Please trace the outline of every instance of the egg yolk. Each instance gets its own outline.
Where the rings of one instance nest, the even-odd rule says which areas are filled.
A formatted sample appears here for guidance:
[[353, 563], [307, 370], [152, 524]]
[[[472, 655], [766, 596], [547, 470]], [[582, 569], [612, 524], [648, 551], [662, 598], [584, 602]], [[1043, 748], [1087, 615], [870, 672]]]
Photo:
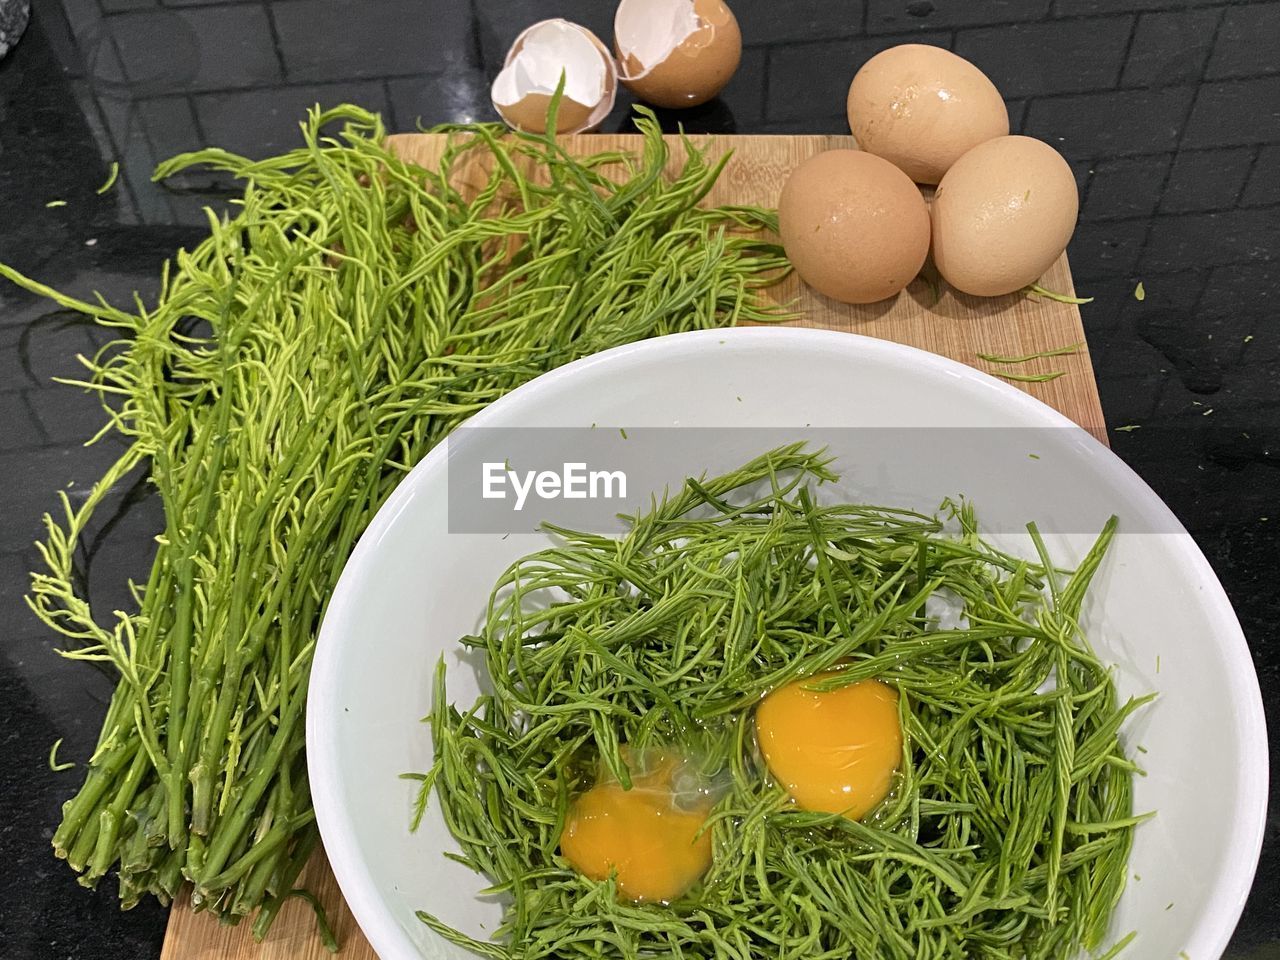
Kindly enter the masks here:
[[902, 737], [896, 690], [880, 681], [868, 680], [825, 692], [812, 689], [814, 684], [837, 674], [829, 672], [789, 683], [769, 694], [757, 707], [756, 728], [759, 746], [769, 770], [800, 807], [808, 811], [840, 814], [858, 821], [874, 808], [887, 796], [902, 755]]
[[600, 782], [580, 796], [571, 805], [560, 840], [560, 853], [583, 875], [601, 881], [614, 874], [619, 892], [630, 900], [664, 902], [674, 900], [688, 890], [708, 869], [712, 860], [711, 831], [699, 832], [706, 821], [711, 804], [699, 800], [694, 810], [683, 810], [676, 804], [672, 779], [679, 762], [664, 757], [646, 774], [634, 777], [630, 791], [617, 782]]

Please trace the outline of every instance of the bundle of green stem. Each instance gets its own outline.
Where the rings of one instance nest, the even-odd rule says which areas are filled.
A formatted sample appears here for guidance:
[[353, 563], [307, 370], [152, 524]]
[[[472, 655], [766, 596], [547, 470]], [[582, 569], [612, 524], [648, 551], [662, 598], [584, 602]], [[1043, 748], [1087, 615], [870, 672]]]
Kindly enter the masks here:
[[[303, 148], [256, 163], [214, 148], [177, 157], [157, 169], [157, 180], [198, 165], [228, 172], [247, 184], [235, 217], [209, 217], [209, 237], [165, 266], [155, 307], [136, 301], [135, 312], [73, 300], [0, 265], [4, 277], [119, 331], [121, 338], [90, 362], [86, 387], [102, 394], [110, 423], [130, 444], [80, 506], [47, 523], [43, 571], [34, 574], [30, 605], [45, 622], [75, 642], [67, 656], [113, 664], [120, 679], [80, 791], [66, 805], [52, 844], [90, 886], [115, 866], [125, 908], [148, 892], [166, 901], [189, 879], [195, 904], [233, 922], [261, 908], [253, 932], [267, 930], [317, 840], [303, 752], [303, 713], [316, 631], [332, 588], [360, 532], [404, 473], [462, 420], [525, 381], [573, 358], [650, 336], [778, 316], [755, 292], [786, 268], [779, 249], [748, 234], [775, 224], [763, 209], [697, 207], [722, 170], [691, 145], [676, 176], [663, 174], [669, 151], [653, 118], [642, 118], [643, 153], [571, 159], [551, 137], [506, 134], [491, 126], [455, 127], [438, 167], [428, 171], [396, 157], [375, 115], [347, 106], [308, 117]], [[76, 549], [96, 509], [136, 469], [148, 469], [167, 521], [147, 584], [133, 587], [137, 608], [106, 622], [77, 591]], [[346, 123], [340, 139], [321, 134], [335, 120]]]
[[[944, 504], [943, 519], [902, 510], [818, 503], [813, 484], [834, 478], [824, 458], [796, 446], [775, 450], [725, 477], [693, 481], [638, 518], [620, 540], [556, 529], [560, 543], [514, 563], [494, 588], [483, 633], [461, 642], [483, 652], [493, 692], [460, 709], [448, 704], [442, 663], [430, 720], [436, 761], [423, 777], [419, 819], [434, 793], [466, 864], [487, 877], [509, 905], [494, 941], [474, 940], [424, 912], [423, 922], [454, 941], [495, 959], [647, 957], [932, 960], [956, 958], [1065, 958], [1100, 945], [1123, 887], [1132, 834], [1131, 783], [1136, 767], [1122, 751], [1117, 731], [1142, 700], [1119, 705], [1110, 675], [1080, 635], [1077, 620], [1083, 596], [1114, 532], [1113, 519], [1074, 573], [1054, 569], [1033, 526], [1039, 563], [1001, 552], [980, 538], [969, 506]], [[701, 885], [670, 905], [620, 900], [614, 881], [580, 876], [557, 850], [568, 807], [602, 766], [626, 785], [625, 757], [674, 746], [732, 784], [709, 816], [715, 858]], [[753, 739], [753, 707], [769, 690], [834, 669], [821, 689], [877, 678], [898, 689], [904, 748], [895, 791], [863, 822], [799, 810], [770, 777]], [[954, 625], [925, 609], [931, 596], [964, 610]]]

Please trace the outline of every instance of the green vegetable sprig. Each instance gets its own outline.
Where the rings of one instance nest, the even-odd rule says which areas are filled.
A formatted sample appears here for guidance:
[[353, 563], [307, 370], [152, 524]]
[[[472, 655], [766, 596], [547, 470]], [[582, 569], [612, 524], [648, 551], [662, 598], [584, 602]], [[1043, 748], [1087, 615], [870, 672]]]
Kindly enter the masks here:
[[1047, 299], [1062, 303], [1078, 305], [1086, 305], [1093, 302], [1094, 297], [1080, 298], [1042, 287], [1039, 283], [1033, 283], [1024, 288], [1024, 292]]
[[[976, 357], [990, 363], [1004, 365], [1017, 365], [1040, 359], [1076, 354], [1084, 342], [1078, 342], [1073, 344], [1024, 355], [1008, 356], [978, 353]], [[993, 375], [1012, 381], [1033, 383], [1048, 382], [1066, 375], [1066, 371], [1053, 371], [1041, 374], [1020, 374], [997, 370], [989, 372]]]
[[977, 353], [978, 358], [991, 363], [1006, 365], [1014, 365], [1026, 363], [1039, 359], [1077, 354], [1083, 345], [1083, 340], [1075, 343], [1024, 355], [998, 355], [986, 353]]
[[[436, 762], [421, 778], [418, 819], [433, 795], [468, 864], [509, 904], [492, 942], [473, 939], [424, 911], [420, 919], [448, 939], [497, 960], [667, 956], [724, 960], [970, 957], [1055, 960], [1101, 944], [1124, 883], [1134, 825], [1130, 782], [1136, 769], [1117, 739], [1122, 723], [1145, 699], [1118, 704], [1111, 676], [1078, 632], [1080, 604], [1117, 526], [1111, 520], [1077, 570], [1068, 576], [1053, 567], [1033, 526], [1039, 564], [1001, 552], [979, 537], [968, 505], [944, 504], [953, 533], [931, 515], [846, 504], [818, 505], [810, 486], [834, 478], [825, 459], [796, 445], [774, 451], [725, 476], [694, 481], [638, 518], [620, 540], [555, 529], [561, 543], [517, 561], [496, 584], [482, 634], [461, 641], [483, 653], [493, 692], [460, 707], [449, 704], [442, 660], [430, 720]], [[620, 902], [614, 882], [585, 879], [557, 851], [568, 808], [601, 762], [627, 784], [622, 746], [676, 745], [732, 784], [710, 815], [715, 861], [700, 886], [671, 905]], [[797, 810], [770, 778], [754, 744], [753, 705], [780, 684], [840, 667], [839, 675], [814, 684], [827, 689], [873, 677], [897, 687], [905, 739], [899, 782], [889, 798], [863, 822]], [[963, 620], [942, 625], [925, 610], [931, 596], [963, 604]]]
[[[580, 356], [650, 336], [780, 316], [755, 293], [786, 270], [781, 250], [751, 234], [777, 224], [760, 208], [698, 208], [722, 170], [686, 140], [687, 158], [674, 178], [663, 173], [670, 152], [652, 115], [640, 117], [642, 156], [607, 154], [575, 161], [550, 137], [506, 133], [493, 126], [456, 127], [439, 166], [428, 171], [396, 157], [375, 114], [347, 106], [308, 116], [302, 149], [256, 162], [214, 148], [176, 157], [156, 170], [158, 180], [198, 165], [226, 171], [246, 184], [234, 216], [209, 216], [209, 236], [164, 266], [157, 302], [124, 308], [72, 299], [0, 264], [6, 278], [119, 332], [120, 338], [89, 362], [84, 388], [102, 395], [110, 432], [125, 437], [129, 448], [76, 507], [63, 495], [61, 517], [50, 519], [29, 601], [36, 614], [70, 641], [66, 657], [109, 663], [120, 679], [80, 790], [66, 805], [52, 846], [92, 887], [114, 867], [124, 908], [148, 893], [168, 902], [190, 880], [193, 904], [233, 923], [258, 911], [253, 933], [261, 938], [292, 889], [317, 839], [303, 751], [303, 714], [316, 631], [332, 588], [356, 539], [403, 474], [462, 420], [531, 377]], [[165, 520], [149, 580], [134, 587], [135, 611], [96, 612], [78, 591], [76, 549], [103, 499], [141, 466], [164, 504]], [[339, 140], [321, 132], [339, 121], [346, 126]]]

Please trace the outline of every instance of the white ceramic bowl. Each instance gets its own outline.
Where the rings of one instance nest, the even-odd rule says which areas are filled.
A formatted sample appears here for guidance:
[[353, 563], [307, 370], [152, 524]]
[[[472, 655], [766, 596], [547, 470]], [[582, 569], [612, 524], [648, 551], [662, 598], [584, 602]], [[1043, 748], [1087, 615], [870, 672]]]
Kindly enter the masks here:
[[[869, 501], [932, 509], [941, 495], [963, 493], [978, 505], [998, 503], [1046, 527], [1072, 527], [1049, 538], [1055, 556], [1074, 563], [1109, 513], [1119, 513], [1123, 529], [1161, 531], [1118, 536], [1097, 577], [1083, 618], [1100, 656], [1114, 664], [1121, 695], [1158, 690], [1161, 698], [1134, 719], [1125, 736], [1148, 751], [1141, 759], [1149, 773], [1135, 782], [1135, 806], [1159, 814], [1137, 830], [1129, 883], [1114, 919], [1115, 935], [1138, 930], [1133, 956], [1219, 958], [1244, 905], [1261, 847], [1268, 779], [1266, 737], [1258, 683], [1244, 638], [1223, 590], [1200, 551], [1152, 491], [1106, 448], [1074, 429], [1043, 429], [1036, 459], [1022, 455], [992, 471], [979, 459], [942, 455], [927, 468], [860, 464], [857, 450], [833, 450], [857, 475], [855, 489]], [[322, 627], [310, 685], [307, 730], [311, 786], [327, 855], [358, 922], [382, 960], [470, 956], [427, 930], [413, 916], [420, 907], [479, 937], [492, 928], [500, 907], [475, 896], [483, 881], [439, 854], [455, 847], [433, 805], [417, 834], [407, 829], [414, 784], [397, 776], [430, 766], [429, 732], [419, 721], [429, 710], [431, 672], [442, 651], [448, 655], [450, 698], [469, 703], [476, 691], [474, 674], [457, 660], [456, 638], [475, 629], [493, 580], [511, 561], [547, 542], [540, 534], [449, 534], [446, 513], [446, 451], [442, 445], [410, 472], [362, 537], [341, 578]], [[910, 348], [849, 334], [790, 329], [744, 329], [677, 335], [615, 349], [568, 365], [519, 388], [472, 419], [475, 426], [754, 426], [1067, 428], [1066, 418], [1018, 390], [960, 364]], [[731, 468], [745, 458], [728, 443], [673, 455], [668, 480]]]

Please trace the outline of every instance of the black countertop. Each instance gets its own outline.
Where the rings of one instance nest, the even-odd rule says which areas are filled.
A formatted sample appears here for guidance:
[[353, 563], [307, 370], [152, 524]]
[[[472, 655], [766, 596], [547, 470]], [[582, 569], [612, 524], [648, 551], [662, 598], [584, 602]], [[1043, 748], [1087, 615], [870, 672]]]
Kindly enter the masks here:
[[[1083, 213], [1069, 252], [1078, 288], [1097, 299], [1082, 310], [1108, 423], [1116, 451], [1160, 493], [1195, 536], [1227, 588], [1252, 646], [1272, 731], [1280, 729], [1280, 315], [1280, 2], [1231, 3], [1197, 0], [731, 0], [746, 39], [742, 66], [720, 100], [665, 120], [696, 132], [845, 133], [844, 94], [855, 67], [881, 48], [911, 40], [947, 46], [983, 67], [1008, 97], [1014, 130], [1045, 139], [1067, 155], [1079, 178]], [[383, 112], [390, 128], [494, 118], [486, 89], [513, 37], [535, 19], [564, 15], [610, 37], [611, 3], [585, 0], [40, 0], [25, 37], [0, 65], [0, 259], [64, 291], [121, 298], [154, 292], [162, 259], [199, 238], [210, 182], [188, 181], [180, 193], [149, 182], [156, 161], [209, 143], [261, 156], [297, 143], [297, 122], [310, 104], [352, 101]], [[120, 914], [110, 885], [83, 891], [48, 847], [60, 804], [76, 786], [47, 768], [48, 746], [61, 736], [64, 756], [82, 759], [91, 747], [111, 684], [106, 674], [56, 657], [52, 639], [21, 605], [42, 515], [62, 487], [75, 498], [114, 457], [108, 448], [79, 446], [102, 422], [94, 400], [49, 378], [76, 374], [75, 356], [104, 338], [5, 284], [0, 289], [0, 859], [0, 954], [8, 960], [84, 957], [129, 960], [158, 956], [166, 914], [152, 902]], [[114, 603], [123, 573], [145, 576], [149, 538], [159, 527], [154, 507], [140, 495], [90, 551], [89, 588], [96, 603]], [[1273, 796], [1258, 880], [1227, 957], [1280, 959], [1280, 816]], [[622, 95], [604, 130], [628, 130], [630, 100]], [[98, 196], [113, 160], [122, 166], [119, 187]]]

